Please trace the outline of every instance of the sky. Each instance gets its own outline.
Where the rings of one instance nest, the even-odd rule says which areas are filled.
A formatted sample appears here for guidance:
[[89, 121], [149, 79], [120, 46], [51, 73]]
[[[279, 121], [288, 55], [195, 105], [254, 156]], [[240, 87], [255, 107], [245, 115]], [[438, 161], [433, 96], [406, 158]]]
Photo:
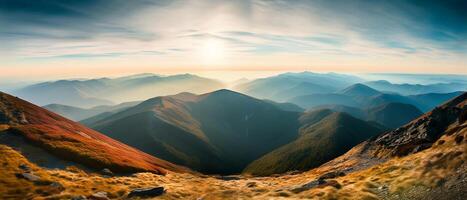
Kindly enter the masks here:
[[77, 1], [59, 0], [0, 0], [0, 79], [26, 80], [43, 78], [112, 76], [135, 73], [149, 72], [162, 74], [187, 73], [209, 74], [220, 77], [229, 74], [245, 72], [315, 71], [320, 72], [371, 73], [421, 73], [444, 74], [467, 74], [467, 1], [457, 0], [413, 0], [409, 1], [395, 0], [390, 1], [374, 0], [289, 0], [241, 0], [229, 1], [207, 0], [180, 1], [176, 0], [81, 0]]

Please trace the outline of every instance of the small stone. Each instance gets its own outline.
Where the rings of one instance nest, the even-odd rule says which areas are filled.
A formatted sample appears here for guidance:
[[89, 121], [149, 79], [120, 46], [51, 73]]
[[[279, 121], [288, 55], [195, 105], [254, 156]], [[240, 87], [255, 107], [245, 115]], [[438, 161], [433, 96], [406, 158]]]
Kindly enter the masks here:
[[325, 180], [320, 179], [318, 180], [314, 180], [302, 185], [294, 187], [291, 189], [289, 190], [294, 193], [299, 193], [310, 189], [318, 186], [327, 182], [323, 181]]
[[456, 144], [460, 144], [463, 140], [465, 138], [461, 135], [459, 135], [455, 137], [455, 140]]
[[64, 189], [64, 187], [61, 183], [57, 182], [52, 182], [49, 186], [50, 186], [55, 188]]
[[113, 176], [114, 175], [112, 171], [110, 169], [106, 168], [105, 167], [102, 171], [101, 169], [101, 174], [108, 176]]
[[35, 182], [36, 181], [40, 181], [40, 177], [37, 176], [31, 173], [19, 173], [15, 174], [17, 178], [19, 178], [26, 179], [26, 180]]
[[99, 192], [95, 193], [90, 196], [89, 195], [89, 199], [94, 200], [109, 200], [109, 198], [107, 196], [107, 192]]
[[135, 189], [131, 191], [128, 195], [128, 197], [152, 197], [159, 196], [163, 194], [165, 190], [164, 191], [164, 187], [152, 187], [154, 188], [149, 188]]
[[246, 186], [250, 188], [252, 187], [256, 187], [257, 185], [257, 183], [255, 182], [249, 182], [245, 184], [247, 185]]
[[241, 179], [237, 176], [231, 176], [233, 175], [229, 176], [222, 176], [218, 178], [225, 181], [237, 180]]
[[20, 164], [19, 167], [21, 169], [28, 172], [31, 170], [29, 166], [25, 164]]
[[77, 196], [75, 196], [71, 197], [71, 200], [87, 200], [87, 198], [85, 196], [81, 195]]
[[317, 187], [322, 188], [329, 186], [333, 187], [337, 189], [339, 189], [343, 187], [335, 180], [330, 180], [326, 182], [322, 184], [321, 184]]
[[287, 175], [294, 175], [302, 173], [303, 172], [296, 170], [292, 170], [294, 171], [290, 171], [285, 174]]
[[345, 173], [340, 171], [332, 171], [334, 172], [329, 172], [319, 177], [320, 180], [330, 179], [342, 176], [345, 176]]

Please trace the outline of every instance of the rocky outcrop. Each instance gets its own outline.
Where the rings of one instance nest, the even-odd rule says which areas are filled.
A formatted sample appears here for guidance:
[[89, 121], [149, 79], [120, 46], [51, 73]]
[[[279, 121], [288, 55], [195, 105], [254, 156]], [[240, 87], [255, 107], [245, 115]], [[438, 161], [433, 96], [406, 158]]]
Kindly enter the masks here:
[[438, 107], [416, 119], [408, 124], [397, 129], [383, 134], [368, 141], [363, 147], [362, 152], [369, 152], [374, 156], [381, 158], [387, 158], [395, 156], [405, 156], [409, 154], [419, 152], [432, 146], [444, 133], [449, 134], [445, 132], [451, 125], [455, 124], [462, 125], [467, 118], [467, 93], [463, 93], [463, 94]]

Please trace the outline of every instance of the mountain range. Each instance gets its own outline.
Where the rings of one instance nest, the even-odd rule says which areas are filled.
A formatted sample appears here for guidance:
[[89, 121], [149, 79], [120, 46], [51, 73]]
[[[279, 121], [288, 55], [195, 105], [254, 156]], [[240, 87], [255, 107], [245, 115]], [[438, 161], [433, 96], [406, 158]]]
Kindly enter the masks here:
[[50, 104], [43, 106], [43, 108], [56, 113], [73, 120], [78, 121], [86, 119], [93, 117], [95, 117], [98, 115], [103, 115], [119, 111], [135, 105], [141, 102], [137, 101], [133, 101], [135, 102], [127, 102], [115, 105], [106, 105], [96, 106], [88, 109], [84, 108], [77, 107], [59, 104]]
[[[289, 147], [293, 149], [302, 145], [302, 153], [317, 152], [315, 148], [327, 147], [329, 151], [327, 155], [306, 157], [307, 161], [299, 160], [295, 161], [304, 164], [299, 167], [294, 165], [282, 170], [303, 170], [315, 167], [343, 153], [354, 145], [388, 128], [373, 122], [361, 120], [345, 113], [335, 112], [328, 109], [324, 111], [302, 112], [298, 110], [285, 109], [277, 103], [257, 99], [235, 92], [227, 90], [219, 90], [214, 92], [198, 95], [183, 93], [176, 95], [152, 98], [125, 110], [103, 118], [87, 125], [114, 138], [148, 153], [177, 164], [188, 166], [204, 173], [219, 173], [224, 174], [239, 173], [253, 161], [270, 154], [277, 159], [277, 153], [286, 156], [290, 156], [280, 150]], [[388, 105], [388, 109], [375, 113], [382, 115], [378, 119], [384, 119], [384, 112], [390, 113], [393, 107]], [[406, 118], [397, 119], [406, 123], [414, 118]], [[351, 129], [358, 124], [359, 130]], [[326, 115], [316, 114], [326, 112]]]
[[153, 74], [139, 74], [135, 75], [116, 78], [106, 78], [83, 80], [64, 80], [49, 82], [45, 82], [28, 86], [12, 91], [11, 93], [39, 105], [43, 106], [49, 104], [60, 104], [77, 107], [88, 108], [104, 105], [111, 105], [118, 103], [133, 101], [141, 101], [156, 96], [175, 94], [182, 92], [204, 93], [225, 87], [218, 81], [189, 74], [184, 74], [168, 76], [161, 76]]
[[238, 173], [251, 161], [268, 152], [294, 139], [297, 135], [299, 113], [285, 111], [274, 105], [242, 94], [226, 90], [221, 90], [201, 95], [196, 95], [189, 93], [183, 93], [171, 96], [158, 97], [147, 100], [135, 106], [114, 114], [89, 125], [93, 129], [100, 131], [115, 139], [122, 141], [143, 151], [178, 164], [184, 165], [206, 173]]
[[289, 99], [288, 102], [293, 103], [304, 108], [309, 108], [307, 109], [328, 105], [340, 105], [352, 107], [367, 108], [384, 105], [390, 103], [403, 103], [412, 105], [423, 112], [429, 111], [438, 105], [450, 99], [463, 93], [462, 91], [447, 93], [433, 93], [405, 96], [392, 93], [384, 93], [361, 83], [357, 83], [341, 90], [331, 93], [312, 94], [310, 95], [299, 96]]
[[[353, 198], [414, 199], [461, 199], [465, 198], [466, 160], [467, 93], [462, 94], [397, 128], [389, 129], [373, 121], [366, 121], [340, 111], [329, 109], [320, 109], [303, 112], [286, 111], [275, 103], [254, 98], [228, 90], [221, 90], [200, 95], [188, 93], [152, 98], [122, 110], [113, 112], [92, 124], [104, 131], [109, 137], [40, 107], [4, 93], [0, 93], [0, 157], [2, 161], [1, 182], [0, 198], [52, 197], [57, 198], [75, 198], [75, 194], [87, 198], [128, 198], [143, 191], [152, 191], [151, 186], [163, 184], [162, 193], [150, 193], [165, 198], [189, 198], [203, 196], [209, 198], [286, 198], [305, 198], [312, 196], [327, 199], [345, 197]], [[372, 109], [376, 113], [397, 108], [414, 108], [407, 104], [394, 103]], [[209, 174], [203, 175], [167, 161], [164, 156], [191, 168]], [[211, 173], [232, 174], [243, 170], [244, 175], [230, 176], [209, 175]], [[106, 176], [94, 173], [106, 168]], [[355, 110], [349, 107], [341, 107], [342, 110]], [[251, 175], [260, 175], [265, 177], [248, 177]], [[126, 144], [116, 141], [115, 136]]]

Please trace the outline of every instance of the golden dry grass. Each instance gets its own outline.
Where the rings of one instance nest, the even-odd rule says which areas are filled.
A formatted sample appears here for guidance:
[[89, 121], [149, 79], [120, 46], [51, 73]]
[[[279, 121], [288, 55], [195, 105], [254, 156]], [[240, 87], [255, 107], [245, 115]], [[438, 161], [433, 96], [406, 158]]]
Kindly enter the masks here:
[[[326, 165], [300, 174], [269, 177], [242, 177], [238, 180], [225, 181], [212, 176], [169, 172], [166, 176], [162, 176], [150, 173], [140, 173], [129, 176], [112, 177], [106, 178], [94, 173], [88, 173], [73, 167], [64, 170], [40, 168], [29, 162], [18, 152], [4, 145], [0, 145], [0, 158], [1, 162], [0, 181], [0, 199], [12, 198], [17, 199], [67, 199], [77, 195], [88, 195], [101, 191], [107, 192], [109, 197], [116, 199], [125, 199], [129, 191], [136, 188], [162, 186], [168, 191], [158, 199], [196, 199], [201, 198], [206, 200], [225, 199], [375, 199], [396, 198], [411, 188], [421, 186], [428, 188], [437, 187], [448, 179], [455, 178], [458, 173], [466, 173], [458, 169], [465, 169], [466, 152], [467, 148], [465, 140], [467, 133], [466, 123], [463, 128], [454, 130], [452, 134], [442, 136], [434, 146], [424, 151], [401, 158], [395, 158], [383, 163], [375, 165], [366, 169], [356, 171], [335, 179], [342, 186], [338, 189], [332, 186], [318, 187], [298, 193], [294, 193], [289, 189], [316, 179], [321, 175], [332, 170], [342, 169], [350, 167], [358, 161], [345, 160], [342, 165]], [[38, 185], [22, 179], [18, 179], [14, 174], [22, 171], [17, 167], [21, 164], [26, 164], [31, 167], [33, 173], [39, 176], [47, 183], [58, 182], [64, 186], [64, 191], [59, 191], [46, 185]]]

